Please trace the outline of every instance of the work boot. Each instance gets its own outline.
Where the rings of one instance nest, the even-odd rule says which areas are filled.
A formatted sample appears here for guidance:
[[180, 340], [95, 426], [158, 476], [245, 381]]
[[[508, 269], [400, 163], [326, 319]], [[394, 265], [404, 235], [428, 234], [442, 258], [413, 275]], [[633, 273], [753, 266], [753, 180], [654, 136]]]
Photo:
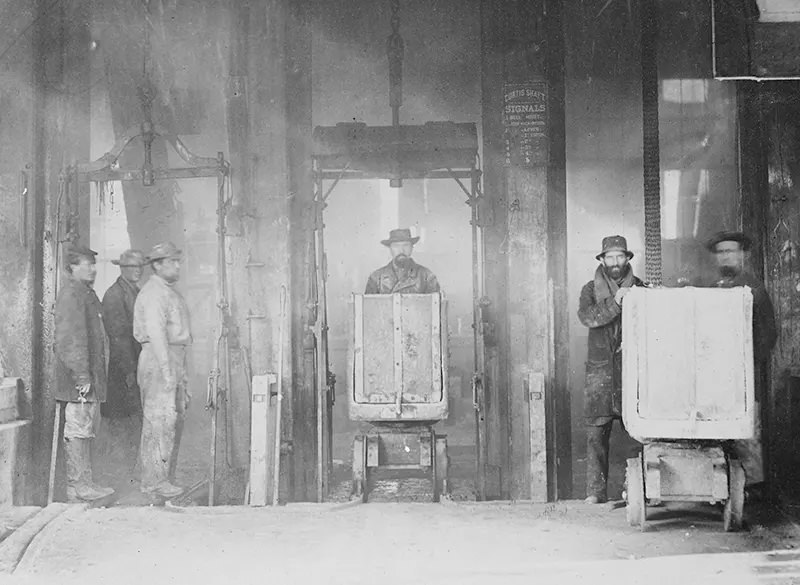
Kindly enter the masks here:
[[67, 469], [67, 501], [71, 503], [94, 501], [108, 496], [113, 493], [113, 489], [96, 486], [91, 479], [91, 461], [90, 463], [88, 441], [84, 439], [64, 439]]
[[169, 499], [179, 496], [184, 492], [183, 488], [174, 485], [166, 481], [165, 481], [152, 488], [143, 489], [142, 492], [149, 495], [154, 495]]
[[85, 457], [88, 463], [84, 477], [85, 482], [92, 487], [95, 491], [103, 493], [103, 497], [109, 496], [115, 492], [113, 488], [101, 486], [97, 484], [93, 481], [93, 472], [91, 463], [92, 459], [92, 439], [82, 439], [83, 448]]

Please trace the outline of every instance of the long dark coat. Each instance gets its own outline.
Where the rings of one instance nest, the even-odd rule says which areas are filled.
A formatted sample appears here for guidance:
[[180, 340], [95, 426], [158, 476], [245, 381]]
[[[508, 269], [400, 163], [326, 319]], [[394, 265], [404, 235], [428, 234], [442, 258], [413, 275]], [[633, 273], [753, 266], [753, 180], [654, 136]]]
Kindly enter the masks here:
[[79, 397], [76, 386], [91, 383], [91, 389], [86, 399], [93, 402], [105, 402], [107, 389], [105, 333], [102, 320], [102, 307], [100, 301], [92, 288], [82, 282], [70, 279], [60, 291], [56, 300], [55, 317], [55, 335], [56, 377], [55, 400], [77, 402]]
[[109, 339], [110, 351], [108, 369], [108, 394], [106, 403], [102, 407], [103, 415], [115, 418], [129, 416], [141, 412], [140, 390], [136, 380], [138, 360], [142, 346], [133, 338], [133, 313], [135, 301], [138, 294], [138, 288], [120, 276], [106, 292], [103, 298], [103, 322]]
[[401, 279], [397, 273], [392, 262], [373, 272], [368, 279], [365, 289], [365, 294], [381, 294], [404, 293], [429, 294], [439, 292], [440, 286], [436, 277], [431, 270], [410, 260], [410, 265], [405, 277]]
[[[595, 295], [595, 284], [593, 279], [584, 285], [580, 296], [578, 316], [582, 324], [589, 328], [585, 389], [584, 414], [586, 418], [594, 418], [610, 416], [621, 416], [622, 408], [621, 383], [622, 362], [621, 343], [621, 320], [622, 310], [612, 297], [598, 301]], [[644, 282], [634, 276], [634, 286], [644, 286]]]

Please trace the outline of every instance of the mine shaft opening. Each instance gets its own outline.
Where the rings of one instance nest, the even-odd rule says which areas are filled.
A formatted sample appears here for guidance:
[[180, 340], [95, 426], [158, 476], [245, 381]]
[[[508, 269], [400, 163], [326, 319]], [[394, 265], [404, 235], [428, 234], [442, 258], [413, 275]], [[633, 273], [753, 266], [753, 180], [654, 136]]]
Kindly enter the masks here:
[[[462, 499], [483, 499], [485, 458], [480, 453], [487, 440], [478, 396], [483, 379], [483, 351], [480, 308], [483, 297], [483, 241], [478, 215], [482, 200], [475, 125], [444, 122], [419, 126], [370, 128], [362, 124], [344, 124], [315, 130], [314, 180], [317, 205], [316, 246], [317, 333], [318, 387], [327, 387], [327, 404], [320, 404], [318, 427], [319, 476], [318, 497], [319, 501], [350, 498], [355, 471], [354, 438], [375, 428], [375, 422], [357, 422], [348, 410], [353, 373], [348, 354], [353, 325], [353, 294], [364, 293], [369, 274], [390, 262], [389, 250], [380, 243], [394, 228], [409, 228], [418, 239], [411, 258], [436, 274], [445, 300], [448, 357], [445, 373], [448, 415], [435, 426], [435, 434], [446, 436], [449, 465], [448, 489]], [[396, 476], [382, 486], [389, 492], [397, 491], [397, 498], [414, 497], [415, 485]], [[410, 134], [436, 141], [397, 139]], [[318, 374], [328, 368], [324, 379]]]

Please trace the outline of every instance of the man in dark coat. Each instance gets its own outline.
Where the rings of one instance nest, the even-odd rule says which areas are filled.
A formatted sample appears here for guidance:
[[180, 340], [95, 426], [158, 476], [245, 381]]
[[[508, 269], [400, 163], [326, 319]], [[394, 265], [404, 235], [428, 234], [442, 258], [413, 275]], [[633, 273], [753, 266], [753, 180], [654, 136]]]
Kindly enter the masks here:
[[602, 242], [602, 252], [595, 257], [602, 262], [595, 271], [594, 279], [585, 284], [581, 292], [578, 313], [581, 323], [589, 328], [584, 411], [587, 428], [587, 503], [601, 503], [607, 501], [607, 482], [609, 466], [609, 441], [614, 420], [621, 420], [621, 373], [622, 369], [621, 340], [621, 320], [623, 299], [633, 286], [644, 286], [643, 282], [634, 275], [629, 261], [634, 255], [627, 248], [627, 243], [624, 237], [617, 235], [604, 238]]
[[747, 285], [751, 290], [753, 298], [753, 342], [756, 414], [756, 430], [754, 439], [733, 441], [733, 450], [744, 466], [748, 492], [751, 496], [763, 490], [764, 475], [763, 464], [763, 449], [761, 439], [760, 408], [764, 403], [766, 387], [766, 376], [769, 358], [777, 339], [777, 335], [773, 305], [762, 282], [752, 274], [744, 270], [744, 258], [752, 244], [750, 238], [741, 232], [724, 231], [716, 233], [707, 243], [707, 247], [714, 255], [718, 270], [718, 276], [708, 285], [713, 287], [728, 288]]
[[64, 440], [67, 468], [67, 501], [93, 501], [110, 495], [114, 490], [96, 485], [93, 481], [91, 462], [91, 444], [96, 435], [100, 415], [99, 406], [106, 398], [106, 346], [101, 304], [92, 287], [96, 275], [95, 252], [85, 247], [71, 246], [66, 251], [66, 267], [69, 278], [57, 297], [55, 310], [56, 400], [65, 403]]
[[103, 320], [110, 346], [108, 370], [108, 389], [107, 400], [101, 407], [101, 412], [108, 425], [112, 453], [116, 457], [120, 456], [128, 470], [132, 470], [135, 465], [141, 430], [141, 415], [142, 411], [140, 393], [137, 381], [137, 366], [141, 345], [133, 338], [133, 318], [134, 304], [139, 291], [139, 282], [142, 276], [145, 261], [144, 254], [138, 250], [126, 250], [113, 264], [120, 266], [121, 274], [103, 296]]
[[368, 279], [365, 289], [365, 294], [380, 294], [407, 293], [426, 294], [440, 292], [440, 287], [437, 279], [431, 270], [414, 262], [411, 257], [414, 244], [419, 240], [418, 236], [412, 237], [409, 228], [391, 230], [389, 238], [380, 242], [389, 249], [392, 258], [391, 262], [373, 272]]

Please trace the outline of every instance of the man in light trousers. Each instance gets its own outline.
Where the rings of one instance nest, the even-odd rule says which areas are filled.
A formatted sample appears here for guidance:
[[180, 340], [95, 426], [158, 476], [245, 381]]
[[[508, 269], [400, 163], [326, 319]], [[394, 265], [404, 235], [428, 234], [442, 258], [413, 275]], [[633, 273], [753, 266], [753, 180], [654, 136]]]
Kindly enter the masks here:
[[183, 489], [175, 485], [175, 470], [186, 410], [190, 397], [187, 378], [186, 353], [192, 341], [187, 303], [174, 286], [180, 278], [181, 253], [172, 242], [155, 245], [146, 258], [154, 273], [138, 294], [134, 309], [134, 337], [142, 346], [138, 367], [138, 383], [142, 393], [143, 421], [140, 453], [141, 469], [141, 492], [170, 499], [181, 494]]

